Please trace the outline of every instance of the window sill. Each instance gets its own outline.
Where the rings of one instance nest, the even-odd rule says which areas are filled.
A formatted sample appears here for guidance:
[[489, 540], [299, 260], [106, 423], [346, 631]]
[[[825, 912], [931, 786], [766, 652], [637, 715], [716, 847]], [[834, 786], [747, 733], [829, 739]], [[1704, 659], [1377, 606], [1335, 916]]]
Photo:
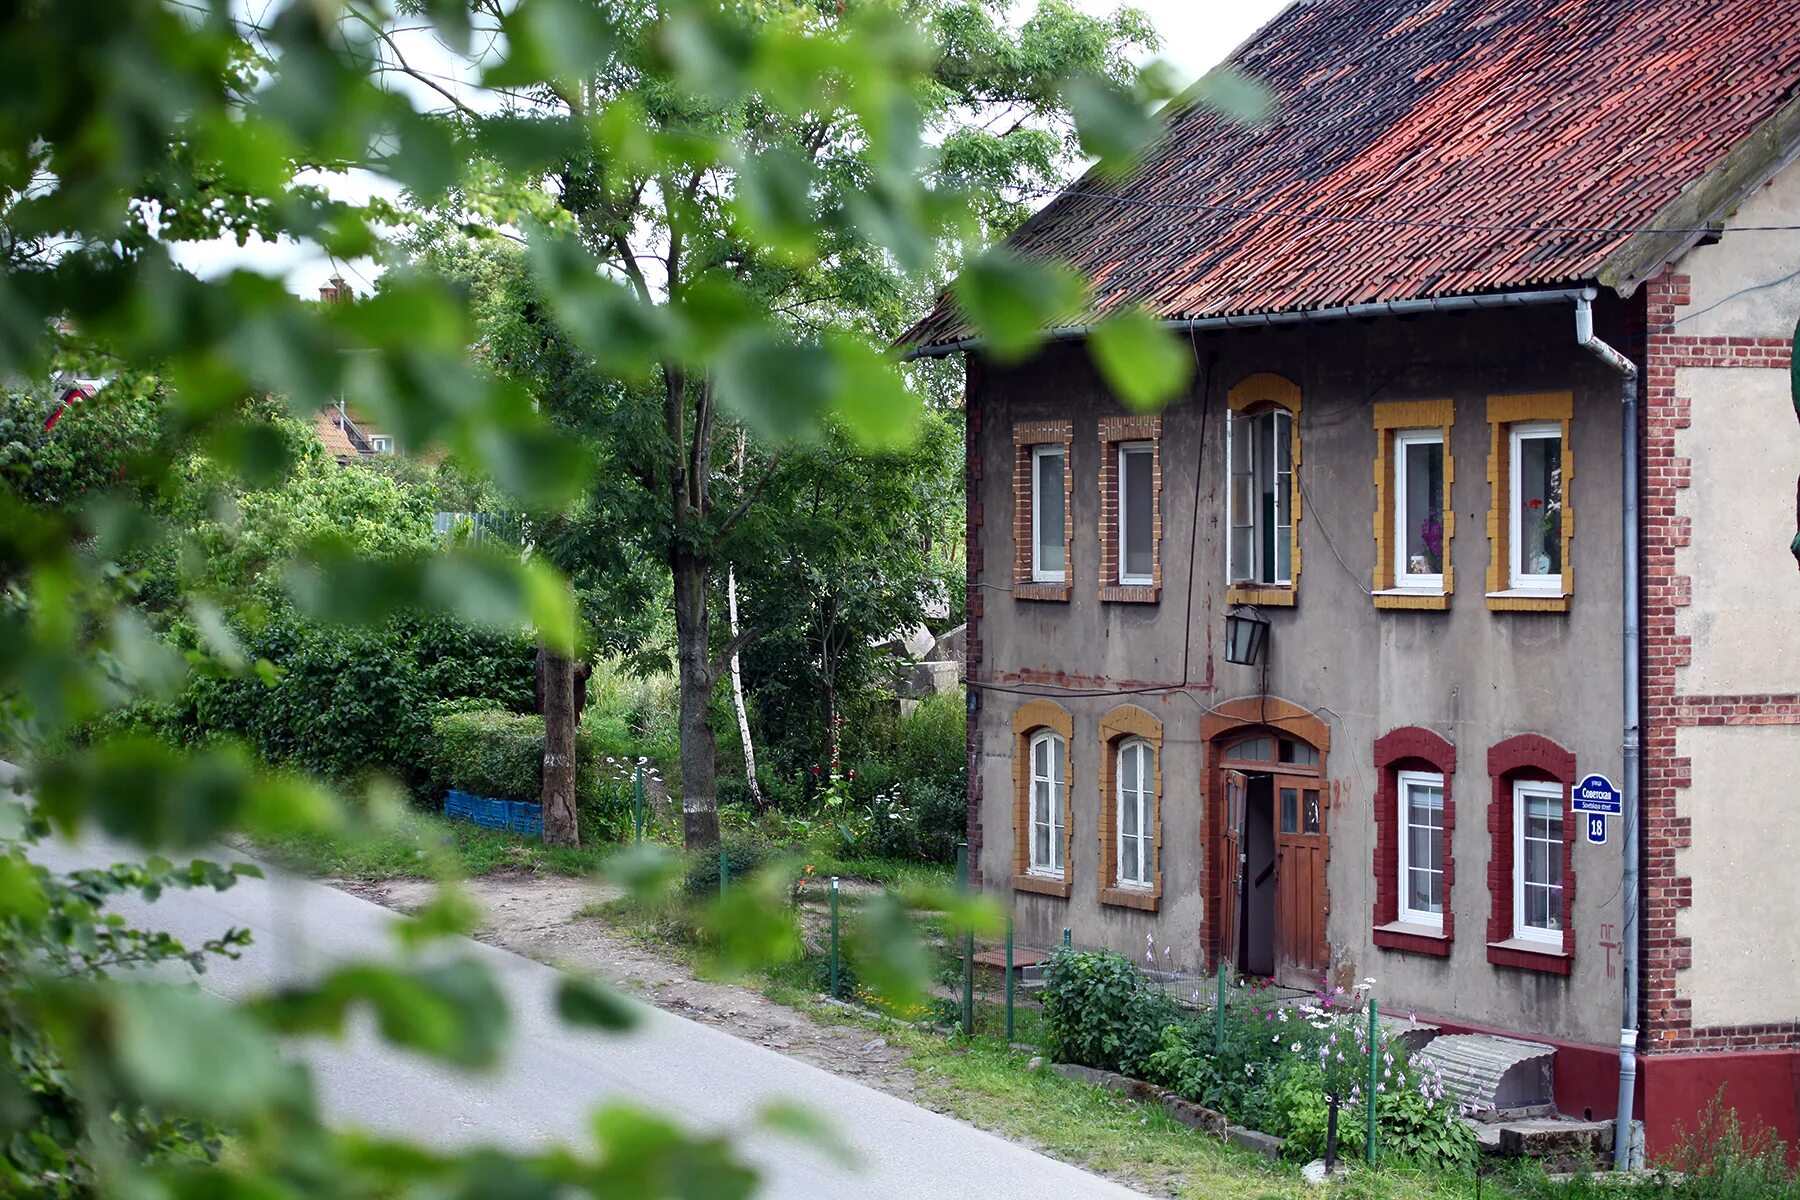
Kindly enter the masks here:
[[1452, 939], [1441, 928], [1419, 923], [1396, 921], [1391, 923], [1374, 927], [1373, 940], [1377, 947], [1438, 957], [1449, 957]]
[[1062, 583], [1030, 582], [1014, 583], [1012, 591], [1015, 600], [1055, 601], [1066, 602], [1070, 600], [1072, 592], [1071, 585], [1066, 582]]
[[1139, 909], [1146, 911], [1158, 911], [1160, 903], [1160, 889], [1149, 887], [1115, 886], [1100, 888], [1099, 899], [1102, 904]]
[[1550, 944], [1517, 938], [1487, 944], [1488, 961], [1496, 965], [1565, 976], [1572, 972], [1572, 955]]
[[1291, 585], [1269, 585], [1235, 584], [1228, 587], [1226, 601], [1227, 605], [1246, 605], [1276, 607], [1292, 607], [1296, 605], [1296, 588]]
[[1372, 595], [1376, 609], [1390, 610], [1445, 611], [1449, 606], [1449, 593], [1442, 590], [1403, 588], [1377, 590]]
[[1100, 588], [1100, 599], [1104, 602], [1129, 603], [1157, 603], [1160, 597], [1160, 586], [1153, 582], [1133, 583], [1103, 584]]
[[1490, 592], [1486, 595], [1487, 608], [1494, 611], [1568, 612], [1570, 607], [1570, 595], [1564, 592], [1533, 589], [1509, 589], [1504, 591]]
[[1066, 899], [1071, 893], [1070, 882], [1066, 874], [1061, 877], [1028, 873], [1012, 875], [1012, 889], [1016, 891], [1052, 896]]

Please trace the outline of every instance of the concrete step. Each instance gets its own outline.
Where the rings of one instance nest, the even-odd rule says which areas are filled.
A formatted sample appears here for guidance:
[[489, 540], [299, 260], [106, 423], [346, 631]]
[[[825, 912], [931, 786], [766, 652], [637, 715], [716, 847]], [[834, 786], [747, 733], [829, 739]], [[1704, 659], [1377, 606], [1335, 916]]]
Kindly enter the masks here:
[[1435, 1036], [1419, 1053], [1415, 1061], [1440, 1073], [1446, 1092], [1453, 1096], [1466, 1114], [1484, 1121], [1529, 1110], [1547, 1111], [1552, 1104], [1554, 1047], [1522, 1040], [1483, 1034], [1452, 1034]]

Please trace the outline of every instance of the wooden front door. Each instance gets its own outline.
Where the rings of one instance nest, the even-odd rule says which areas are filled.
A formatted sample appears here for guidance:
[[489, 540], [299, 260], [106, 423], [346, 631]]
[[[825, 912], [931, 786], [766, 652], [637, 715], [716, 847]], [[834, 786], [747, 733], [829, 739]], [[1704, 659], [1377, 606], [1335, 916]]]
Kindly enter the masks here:
[[1224, 794], [1221, 863], [1223, 886], [1221, 898], [1221, 953], [1224, 960], [1236, 968], [1240, 962], [1241, 897], [1243, 885], [1243, 860], [1242, 839], [1247, 781], [1244, 773], [1228, 770], [1223, 772]]
[[1276, 921], [1276, 980], [1284, 986], [1316, 990], [1329, 964], [1326, 937], [1328, 898], [1326, 883], [1327, 844], [1321, 779], [1278, 775], [1275, 779], [1275, 804], [1277, 869]]

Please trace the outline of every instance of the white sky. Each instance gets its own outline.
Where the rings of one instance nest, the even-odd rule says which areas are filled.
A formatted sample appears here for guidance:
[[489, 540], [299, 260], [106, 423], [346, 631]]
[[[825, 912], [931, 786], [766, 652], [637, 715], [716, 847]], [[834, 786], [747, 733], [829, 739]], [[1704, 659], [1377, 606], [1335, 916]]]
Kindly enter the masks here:
[[[1200, 76], [1288, 4], [1288, 0], [1126, 0], [1149, 14], [1164, 43], [1156, 55], [1174, 65], [1185, 81]], [[366, 259], [335, 264], [314, 248], [286, 242], [270, 244], [254, 238], [244, 248], [229, 240], [173, 246], [174, 259], [202, 276], [241, 267], [284, 277], [289, 289], [310, 297], [335, 273], [341, 273], [357, 293], [369, 292], [378, 269]], [[455, 70], [452, 61], [432, 54], [421, 38], [407, 42], [408, 60], [425, 70]], [[372, 192], [367, 180], [344, 180], [340, 177], [319, 180], [344, 199], [359, 203]], [[1078, 8], [1097, 15], [1115, 11], [1121, 0], [1075, 0]], [[1021, 20], [1036, 7], [1030, 0], [1015, 0], [1013, 17]], [[268, 9], [268, 0], [245, 0], [246, 10]], [[421, 104], [439, 99], [429, 91], [418, 87]], [[416, 88], [412, 80], [399, 81]]]

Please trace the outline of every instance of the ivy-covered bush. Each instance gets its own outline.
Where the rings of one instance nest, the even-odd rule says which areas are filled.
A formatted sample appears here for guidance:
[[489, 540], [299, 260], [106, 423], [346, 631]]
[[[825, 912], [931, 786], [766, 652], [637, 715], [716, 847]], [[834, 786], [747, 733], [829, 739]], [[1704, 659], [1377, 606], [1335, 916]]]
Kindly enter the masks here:
[[1061, 1061], [1138, 1076], [1159, 1046], [1162, 1030], [1178, 1020], [1175, 1002], [1144, 979], [1129, 960], [1116, 952], [1062, 949], [1053, 954], [1045, 971], [1044, 1008], [1051, 1053]]
[[374, 630], [325, 626], [283, 610], [261, 627], [240, 633], [246, 655], [268, 661], [275, 669], [272, 684], [252, 678], [195, 677], [177, 703], [158, 711], [166, 734], [183, 743], [199, 743], [221, 734], [242, 738], [269, 762], [298, 765], [333, 780], [348, 781], [373, 771], [396, 777], [424, 798], [434, 758], [433, 711], [443, 701], [473, 701], [521, 711], [532, 707], [536, 651], [528, 636], [478, 630], [447, 620], [399, 619]]

